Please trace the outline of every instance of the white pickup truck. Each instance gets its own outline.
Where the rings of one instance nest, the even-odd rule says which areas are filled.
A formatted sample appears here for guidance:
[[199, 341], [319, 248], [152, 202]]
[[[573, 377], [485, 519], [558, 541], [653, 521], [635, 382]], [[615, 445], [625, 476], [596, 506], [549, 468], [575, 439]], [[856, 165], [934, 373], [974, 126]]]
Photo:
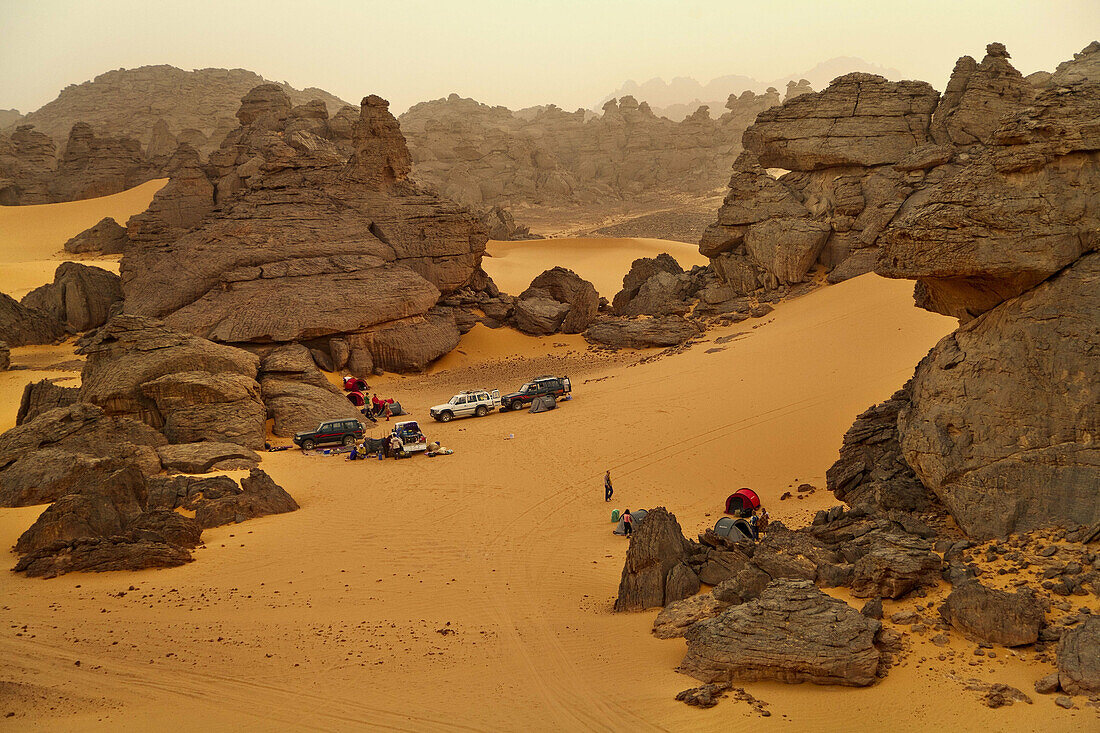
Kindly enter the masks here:
[[446, 403], [432, 407], [429, 411], [431, 417], [440, 422], [448, 422], [457, 417], [475, 416], [480, 417], [484, 416], [501, 405], [501, 399], [499, 390], [474, 390], [470, 391], [464, 391], [454, 396]]

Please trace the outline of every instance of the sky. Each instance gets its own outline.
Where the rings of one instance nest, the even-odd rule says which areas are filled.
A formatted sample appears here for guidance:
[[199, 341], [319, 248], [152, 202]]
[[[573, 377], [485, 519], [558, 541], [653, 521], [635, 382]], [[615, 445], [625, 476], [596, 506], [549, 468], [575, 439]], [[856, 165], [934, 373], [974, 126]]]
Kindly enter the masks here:
[[54, 99], [63, 86], [84, 82], [107, 70], [166, 63], [186, 69], [210, 67], [245, 68], [298, 88], [316, 85], [354, 103], [371, 92], [386, 97], [397, 114], [416, 102], [457, 94], [516, 109], [549, 102], [570, 110], [594, 105], [628, 80], [690, 76], [703, 83], [726, 74], [742, 74], [764, 81], [800, 72], [835, 56], [855, 56], [943, 88], [957, 57], [966, 54], [981, 59], [988, 41], [1004, 42], [1022, 73], [1052, 68], [1100, 36], [1100, 0], [990, 1], [798, 0], [545, 0], [363, 0], [165, 1], [97, 0], [0, 0], [0, 107], [29, 112]]

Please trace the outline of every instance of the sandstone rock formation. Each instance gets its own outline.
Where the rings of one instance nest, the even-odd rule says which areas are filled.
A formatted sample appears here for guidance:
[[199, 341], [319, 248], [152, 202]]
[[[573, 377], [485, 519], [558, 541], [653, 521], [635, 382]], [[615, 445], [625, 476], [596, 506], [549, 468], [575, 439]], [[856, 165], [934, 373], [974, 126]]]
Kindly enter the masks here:
[[11, 364], [11, 360], [10, 349], [6, 343], [0, 340], [0, 372], [9, 369]]
[[729, 605], [717, 599], [713, 594], [708, 593], [689, 597], [669, 604], [658, 614], [654, 621], [653, 628], [653, 633], [657, 638], [666, 639], [681, 637], [685, 634], [686, 630], [700, 621], [715, 617], [727, 608]]
[[140, 142], [131, 138], [120, 138], [96, 135], [88, 123], [80, 122], [72, 126], [56, 170], [50, 181], [51, 198], [55, 201], [70, 201], [98, 197], [123, 191], [155, 178], [158, 168], [145, 158]]
[[72, 262], [64, 262], [57, 267], [53, 282], [34, 289], [22, 299], [21, 304], [25, 307], [47, 313], [69, 333], [80, 333], [102, 325], [106, 322], [113, 308], [122, 298], [121, 280], [118, 275], [98, 267]]
[[33, 125], [20, 125], [10, 134], [0, 133], [0, 205], [9, 206], [23, 204], [37, 204], [48, 203], [52, 200], [49, 190], [49, 179], [56, 167], [57, 161], [57, 145], [48, 135], [35, 130]]
[[631, 611], [664, 606], [692, 595], [699, 590], [700, 584], [697, 576], [684, 562], [692, 548], [684, 537], [676, 518], [663, 507], [657, 507], [646, 515], [645, 521], [631, 537], [617, 597], [614, 606], [615, 611]]
[[289, 494], [260, 469], [252, 469], [248, 477], [242, 478], [239, 491], [219, 498], [201, 502], [196, 509], [195, 520], [203, 529], [267, 515], [295, 511], [300, 507]]
[[16, 425], [20, 425], [46, 411], [60, 407], [64, 407], [79, 401], [79, 387], [66, 387], [57, 385], [53, 379], [47, 378], [34, 383], [29, 383], [25, 386], [16, 418]]
[[1090, 615], [1076, 628], [1063, 632], [1058, 646], [1058, 680], [1062, 689], [1069, 694], [1081, 694], [1094, 695], [1100, 692], [1100, 616]]
[[772, 679], [789, 683], [807, 682], [865, 687], [875, 682], [881, 659], [875, 640], [880, 628], [880, 622], [865, 617], [842, 601], [828, 597], [807, 580], [778, 580], [771, 583], [756, 600], [730, 608], [715, 618], [698, 622], [686, 631], [688, 650], [679, 670], [705, 682]]
[[366, 97], [354, 126], [339, 124], [317, 105], [296, 109], [280, 86], [264, 85], [250, 91], [237, 114], [241, 123], [210, 158], [216, 208], [180, 237], [178, 226], [153, 210], [130, 222], [130, 239], [144, 244], [127, 251], [122, 264], [126, 312], [163, 318], [167, 324], [224, 343], [264, 345], [341, 338], [350, 345], [351, 359], [389, 370], [415, 370], [454, 347], [459, 334], [452, 318], [429, 312], [440, 296], [466, 285], [478, 268], [486, 237], [474, 215], [406, 181], [411, 163], [397, 124], [379, 97]]
[[64, 245], [64, 249], [69, 253], [80, 254], [95, 252], [102, 254], [122, 254], [128, 240], [125, 227], [120, 226], [112, 217], [106, 217], [97, 224], [69, 239]]
[[363, 419], [357, 408], [349, 402], [341, 391], [329, 382], [316, 366], [308, 348], [298, 344], [291, 344], [272, 350], [261, 359], [259, 382], [268, 417], [273, 419], [273, 434], [292, 437], [295, 433], [316, 428], [322, 421], [343, 418]]
[[136, 420], [105, 415], [103, 410], [92, 405], [76, 402], [42, 412], [26, 419], [19, 425], [0, 435], [0, 506], [24, 506], [54, 501], [77, 487], [86, 469], [100, 458], [115, 458], [137, 466], [146, 474], [160, 472], [161, 464], [155, 449], [168, 442], [161, 433]]
[[165, 471], [192, 474], [200, 474], [215, 470], [237, 470], [256, 467], [260, 459], [258, 454], [237, 444], [209, 442], [173, 444], [157, 447], [157, 454]]
[[[56, 99], [26, 116], [25, 121], [59, 142], [66, 139], [74, 125], [80, 122], [88, 123], [97, 135], [131, 137], [154, 153], [174, 150], [178, 142], [187, 142], [206, 154], [216, 149], [221, 140], [237, 125], [234, 116], [242, 96], [255, 87], [269, 82], [249, 70], [208, 68], [189, 71], [165, 65], [107, 71], [88, 82], [66, 87]], [[324, 90], [310, 88], [299, 91], [283, 83], [282, 88], [294, 104], [305, 104], [315, 99], [322, 100], [333, 115], [347, 104]]]
[[555, 267], [545, 271], [532, 280], [527, 290], [520, 294], [516, 307], [516, 323], [519, 330], [536, 335], [547, 335], [558, 332], [570, 334], [583, 332], [595, 319], [599, 306], [599, 295], [591, 283], [581, 278], [571, 270], [561, 267]]
[[601, 319], [592, 324], [583, 334], [587, 341], [618, 348], [634, 348], [665, 347], [679, 345], [702, 333], [702, 329], [692, 321], [678, 316], [667, 316], [637, 319]]
[[976, 641], [1008, 646], [1030, 645], [1038, 640], [1040, 630], [1045, 624], [1045, 608], [1032, 590], [1026, 589], [1011, 593], [989, 588], [974, 580], [954, 588], [939, 611], [944, 619], [968, 638]]
[[131, 417], [162, 431], [173, 444], [207, 440], [236, 443], [251, 448], [263, 447], [266, 412], [256, 380], [259, 358], [242, 350], [212, 343], [204, 339], [176, 331], [153, 319], [124, 315], [114, 318], [82, 344], [79, 351], [88, 357], [82, 374], [81, 401], [102, 407], [108, 414]]
[[647, 104], [627, 95], [607, 102], [598, 116], [580, 109], [570, 114], [552, 105], [521, 113], [502, 107], [492, 107], [452, 94], [448, 98], [417, 104], [401, 116], [402, 129], [408, 139], [416, 177], [452, 199], [473, 206], [596, 204], [673, 194], [705, 194], [720, 186], [739, 148], [739, 138], [758, 112], [781, 101], [773, 89], [768, 95], [730, 95], [726, 113], [714, 120], [705, 105], [679, 123], [655, 115]]
[[4, 293], [0, 293], [0, 339], [11, 347], [52, 343], [62, 338], [64, 334], [64, 330], [57, 320], [44, 311], [25, 306]]
[[21, 557], [12, 570], [32, 577], [52, 578], [68, 572], [88, 572], [131, 571], [152, 568], [168, 568], [185, 564], [193, 559], [188, 549], [165, 542], [145, 540], [135, 540], [126, 536], [115, 536], [107, 538], [80, 538], [69, 542], [59, 541]]

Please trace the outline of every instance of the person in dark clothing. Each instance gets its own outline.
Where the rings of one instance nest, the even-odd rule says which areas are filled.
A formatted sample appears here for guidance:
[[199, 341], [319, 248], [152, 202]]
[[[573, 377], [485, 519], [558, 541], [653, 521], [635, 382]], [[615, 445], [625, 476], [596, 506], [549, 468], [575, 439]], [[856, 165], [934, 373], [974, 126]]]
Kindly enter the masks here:
[[632, 516], [629, 509], [626, 509], [621, 518], [623, 523], [624, 535], [628, 537], [632, 536]]
[[604, 480], [605, 494], [605, 502], [610, 502], [613, 494], [613, 488], [610, 476], [610, 471], [608, 470], [605, 474]]

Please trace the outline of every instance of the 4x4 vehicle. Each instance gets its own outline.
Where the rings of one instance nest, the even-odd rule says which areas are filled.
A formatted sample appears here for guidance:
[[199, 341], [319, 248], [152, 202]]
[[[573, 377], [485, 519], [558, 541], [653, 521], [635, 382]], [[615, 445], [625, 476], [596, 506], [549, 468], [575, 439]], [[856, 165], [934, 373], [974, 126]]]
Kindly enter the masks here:
[[528, 405], [537, 397], [543, 395], [553, 395], [558, 401], [571, 391], [571, 384], [568, 377], [542, 376], [536, 378], [525, 384], [518, 391], [504, 395], [501, 399], [502, 411], [519, 409], [524, 406]]
[[484, 416], [501, 405], [501, 399], [499, 390], [474, 390], [470, 391], [464, 391], [454, 396], [446, 403], [432, 407], [429, 411], [430, 416], [440, 422], [447, 422], [456, 417], [475, 416], [480, 417]]
[[342, 419], [322, 422], [316, 430], [296, 433], [293, 438], [293, 442], [304, 450], [311, 450], [319, 445], [328, 444], [341, 444], [345, 446], [350, 446], [363, 438], [364, 434], [363, 425], [356, 419]]
[[403, 455], [407, 455], [417, 452], [426, 451], [428, 446], [428, 442], [421, 430], [417, 421], [403, 421], [395, 424], [390, 434], [396, 436], [400, 439], [402, 446], [401, 451]]

